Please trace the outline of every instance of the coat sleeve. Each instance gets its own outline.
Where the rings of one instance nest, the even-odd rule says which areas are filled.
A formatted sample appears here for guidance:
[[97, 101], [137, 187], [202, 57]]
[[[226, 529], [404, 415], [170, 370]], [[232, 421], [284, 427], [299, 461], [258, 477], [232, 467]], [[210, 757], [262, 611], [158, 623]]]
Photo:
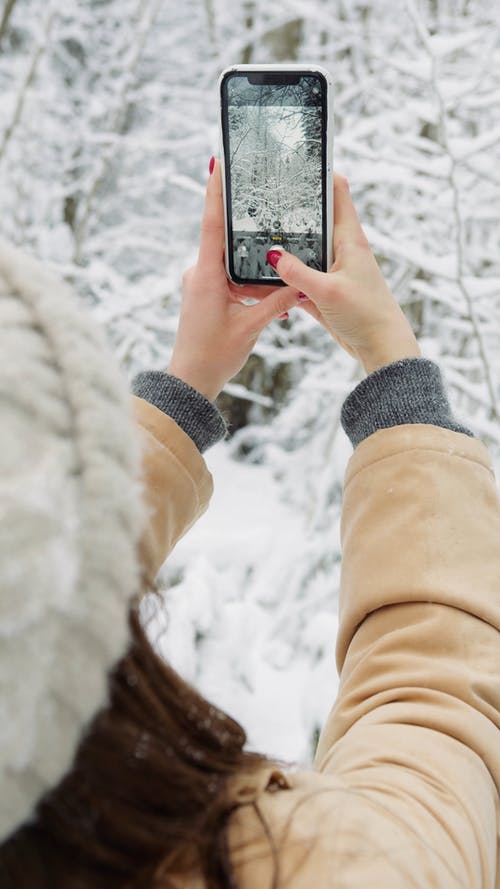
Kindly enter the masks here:
[[[406, 831], [408, 850], [418, 848], [423, 869], [418, 882], [404, 881], [397, 885], [460, 886], [469, 889], [500, 889], [497, 865], [499, 828], [500, 750], [500, 504], [489, 453], [480, 441], [446, 429], [424, 424], [399, 426], [377, 432], [361, 443], [353, 454], [346, 473], [341, 529], [342, 567], [336, 659], [340, 677], [339, 694], [320, 738], [315, 763], [318, 771], [339, 776], [352, 791], [363, 795], [367, 833], [375, 837], [378, 818], [380, 847], [390, 849], [391, 824]], [[383, 867], [373, 885], [397, 886], [386, 881]], [[353, 868], [351, 889], [361, 885]]]
[[366, 889], [367, 885], [387, 889], [500, 889], [498, 861], [500, 761], [500, 505], [489, 453], [480, 441], [451, 430], [423, 423], [378, 430], [358, 445], [346, 470], [341, 528], [342, 566], [336, 658], [340, 679], [338, 695], [321, 735], [313, 770], [289, 775], [289, 789], [259, 795], [256, 807], [247, 806], [235, 814], [232, 841], [241, 888], [272, 885], [272, 872], [279, 862], [288, 889]]
[[139, 554], [142, 565], [150, 578], [154, 579], [168, 555], [178, 541], [207, 509], [213, 492], [213, 479], [199, 450], [191, 438], [172, 418], [144, 399], [131, 395], [133, 416], [136, 421], [142, 449], [142, 481], [145, 500], [149, 517], [139, 545]]

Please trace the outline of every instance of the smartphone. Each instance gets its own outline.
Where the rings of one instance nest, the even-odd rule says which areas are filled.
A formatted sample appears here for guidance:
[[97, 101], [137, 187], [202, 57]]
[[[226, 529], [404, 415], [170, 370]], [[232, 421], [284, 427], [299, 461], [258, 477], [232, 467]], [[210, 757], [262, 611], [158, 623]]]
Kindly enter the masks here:
[[285, 285], [266, 260], [267, 251], [274, 246], [280, 246], [297, 256], [312, 268], [327, 271], [333, 263], [333, 90], [331, 75], [322, 67], [304, 64], [238, 65], [224, 70], [219, 79], [220, 111], [220, 131], [226, 239], [225, 260], [228, 277], [237, 284]]

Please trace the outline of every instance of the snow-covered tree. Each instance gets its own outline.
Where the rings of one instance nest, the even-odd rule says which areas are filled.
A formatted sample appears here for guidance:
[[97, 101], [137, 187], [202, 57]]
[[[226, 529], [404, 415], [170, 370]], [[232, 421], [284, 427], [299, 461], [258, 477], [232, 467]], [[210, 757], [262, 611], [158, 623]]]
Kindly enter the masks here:
[[[310, 0], [299, 7], [291, 0], [272, 5], [259, 0], [187, 0], [181, 5], [149, 0], [20, 0], [5, 3], [0, 24], [0, 227], [2, 234], [40, 255], [70, 281], [107, 334], [127, 376], [147, 367], [166, 368], [177, 328], [182, 271], [195, 261], [209, 155], [219, 153], [217, 78], [223, 68], [238, 62], [317, 61], [331, 70], [335, 85], [335, 167], [348, 176], [359, 215], [394, 293], [413, 324], [425, 355], [440, 362], [456, 416], [489, 445], [494, 461], [499, 460], [500, 202], [500, 46], [498, 17], [492, 0]], [[336, 694], [334, 649], [340, 557], [339, 522], [343, 474], [351, 449], [339, 422], [341, 402], [361, 376], [360, 369], [307, 314], [297, 308], [286, 322], [274, 322], [262, 335], [245, 369], [227, 386], [218, 403], [233, 418], [233, 437], [206, 453], [216, 488], [211, 509], [176, 549], [161, 573], [170, 621], [157, 640], [158, 648], [208, 696], [240, 718], [249, 731], [251, 745], [308, 762], [317, 730]]]

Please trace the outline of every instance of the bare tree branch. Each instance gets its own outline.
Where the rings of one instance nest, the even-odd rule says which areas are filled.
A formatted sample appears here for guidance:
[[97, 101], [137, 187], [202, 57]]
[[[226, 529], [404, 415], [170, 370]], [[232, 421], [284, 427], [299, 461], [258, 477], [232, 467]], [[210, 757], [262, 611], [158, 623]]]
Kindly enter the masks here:
[[217, 59], [219, 54], [217, 37], [216, 16], [214, 5], [214, 0], [204, 0], [204, 5], [207, 22], [207, 32], [212, 54], [215, 59]]
[[438, 107], [440, 139], [443, 148], [450, 159], [450, 170], [448, 176], [448, 182], [453, 195], [453, 207], [456, 235], [456, 282], [467, 306], [469, 318], [477, 341], [490, 398], [490, 420], [500, 420], [498, 401], [492, 377], [492, 373], [481, 328], [476, 315], [471, 295], [465, 283], [466, 265], [465, 261], [466, 253], [464, 223], [461, 210], [461, 203], [459, 187], [457, 179], [457, 169], [460, 163], [455, 156], [450, 146], [448, 131], [447, 110], [439, 79], [438, 62], [435, 54], [426, 28], [413, 0], [406, 0], [407, 9], [416, 29], [423, 46], [431, 62], [431, 85]]
[[[118, 134], [123, 126], [128, 102], [128, 96], [133, 84], [135, 72], [150, 30], [154, 22], [161, 0], [155, 0], [151, 2], [147, 0], [138, 0], [137, 13], [136, 41], [129, 52], [129, 56], [125, 63], [121, 88], [118, 94], [114, 109], [110, 111], [110, 121], [109, 132]], [[95, 197], [100, 186], [104, 179], [116, 149], [116, 142], [105, 147], [95, 167], [89, 188], [85, 197], [75, 228], [75, 239], [73, 261], [77, 265], [81, 262], [82, 250]]]
[[10, 17], [14, 7], [16, 0], [6, 0], [6, 2], [0, 23], [0, 46], [5, 33], [6, 33]]
[[50, 32], [55, 14], [51, 3], [43, 28], [41, 37], [33, 52], [27, 73], [18, 93], [17, 100], [12, 118], [4, 133], [2, 141], [0, 145], [0, 164], [4, 156], [9, 143], [22, 117], [23, 110], [27, 94], [34, 80], [39, 62], [41, 58], [46, 51]]

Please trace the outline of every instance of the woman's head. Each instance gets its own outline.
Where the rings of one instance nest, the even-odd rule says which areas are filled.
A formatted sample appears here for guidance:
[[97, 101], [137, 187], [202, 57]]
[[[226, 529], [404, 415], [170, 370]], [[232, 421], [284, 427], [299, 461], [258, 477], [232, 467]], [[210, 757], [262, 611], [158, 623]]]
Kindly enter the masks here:
[[3, 889], [111, 889], [115, 886], [146, 887], [162, 861], [164, 873], [199, 865], [211, 883], [224, 886], [224, 825], [232, 808], [225, 791], [231, 775], [257, 766], [264, 758], [243, 752], [245, 734], [241, 727], [209, 704], [155, 654], [139, 621], [139, 595], [152, 588], [151, 578], [141, 577], [139, 547], [146, 519], [142, 485], [139, 480], [142, 455], [131, 414], [128, 385], [108, 348], [104, 334], [81, 309], [74, 295], [41, 264], [0, 240], [0, 427], [3, 435], [0, 451], [0, 752], [0, 883]]
[[80, 743], [70, 772], [38, 804], [33, 819], [22, 826], [0, 847], [0, 884], [3, 889], [92, 889], [168, 887], [168, 873], [202, 869], [207, 886], [230, 887], [230, 866], [225, 849], [225, 827], [233, 806], [226, 792], [229, 779], [242, 770], [248, 772], [266, 762], [265, 757], [243, 751], [246, 737], [241, 726], [202, 697], [154, 652], [135, 607], [130, 608], [129, 619], [132, 641], [126, 655], [116, 664], [109, 676], [109, 705], [98, 713]]
[[142, 464], [141, 444], [131, 413], [129, 387], [107, 344], [105, 334], [81, 308], [73, 292], [42, 264], [0, 239], [0, 565], [0, 842], [28, 818], [41, 795], [59, 782], [71, 763], [82, 729], [106, 702], [108, 669], [123, 655], [129, 642], [128, 607], [141, 584], [141, 570], [136, 548], [147, 516], [139, 477]]

